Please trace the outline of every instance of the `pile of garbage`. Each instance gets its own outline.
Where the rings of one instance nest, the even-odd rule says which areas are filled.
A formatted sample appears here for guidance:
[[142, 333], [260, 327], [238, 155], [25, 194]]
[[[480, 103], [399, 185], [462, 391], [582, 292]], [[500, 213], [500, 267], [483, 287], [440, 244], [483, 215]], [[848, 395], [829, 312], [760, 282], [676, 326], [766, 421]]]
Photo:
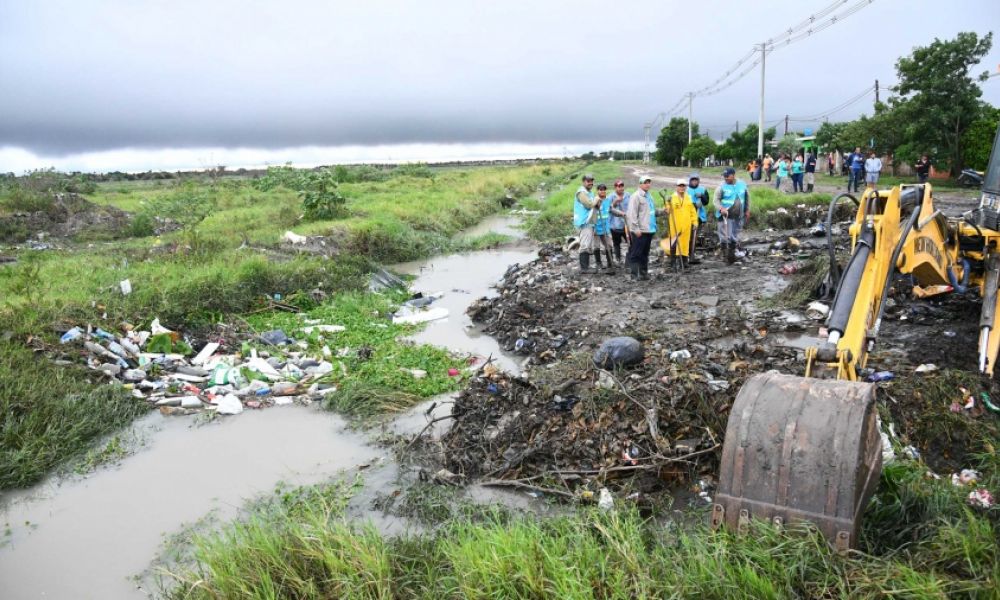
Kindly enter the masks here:
[[[154, 318], [148, 330], [138, 330], [125, 326], [119, 335], [94, 327], [74, 327], [63, 334], [60, 342], [83, 360], [89, 368], [127, 387], [134, 397], [144, 400], [167, 415], [212, 411], [225, 415], [239, 414], [246, 408], [256, 409], [293, 403], [310, 404], [337, 390], [328, 380], [335, 367], [328, 359], [334, 355], [328, 346], [323, 346], [319, 357], [306, 354], [308, 343], [290, 338], [280, 329], [262, 333], [255, 341], [271, 349], [259, 351], [246, 342], [238, 351], [226, 353], [219, 342], [206, 342], [195, 355], [189, 343], [177, 332], [166, 329]], [[345, 327], [306, 320], [301, 330], [305, 334], [327, 335], [343, 331]]]
[[638, 340], [623, 337], [610, 342], [619, 349], [599, 349], [596, 355], [574, 356], [553, 366], [513, 377], [487, 362], [471, 379], [467, 388], [454, 400], [452, 428], [441, 438], [448, 470], [460, 478], [509, 483], [528, 482], [540, 490], [547, 486], [577, 494], [606, 487], [616, 490], [633, 485], [644, 494], [709, 477], [717, 467], [729, 409], [744, 376], [713, 364], [710, 371], [691, 359], [691, 353], [647, 353]]

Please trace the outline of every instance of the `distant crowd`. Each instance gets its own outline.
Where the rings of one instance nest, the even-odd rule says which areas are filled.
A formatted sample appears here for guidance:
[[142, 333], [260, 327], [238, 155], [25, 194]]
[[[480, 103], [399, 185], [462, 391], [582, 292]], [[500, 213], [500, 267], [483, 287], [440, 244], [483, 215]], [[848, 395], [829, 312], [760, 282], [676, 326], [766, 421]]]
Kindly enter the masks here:
[[[784, 153], [779, 154], [776, 160], [769, 154], [749, 161], [745, 167], [752, 181], [770, 182], [775, 179], [774, 189], [782, 189], [782, 183], [791, 180], [792, 192], [814, 192], [815, 176], [818, 160], [817, 156], [810, 151], [804, 155], [800, 153], [792, 157]], [[841, 164], [841, 175], [848, 178], [847, 191], [859, 192], [860, 182], [865, 181], [866, 188], [876, 188], [884, 165], [873, 149], [865, 153], [857, 146], [852, 153], [845, 154]], [[925, 183], [928, 179], [931, 165], [928, 155], [922, 155], [914, 166], [920, 183]], [[836, 164], [836, 152], [829, 152], [825, 157], [827, 171], [829, 176], [835, 176]]]

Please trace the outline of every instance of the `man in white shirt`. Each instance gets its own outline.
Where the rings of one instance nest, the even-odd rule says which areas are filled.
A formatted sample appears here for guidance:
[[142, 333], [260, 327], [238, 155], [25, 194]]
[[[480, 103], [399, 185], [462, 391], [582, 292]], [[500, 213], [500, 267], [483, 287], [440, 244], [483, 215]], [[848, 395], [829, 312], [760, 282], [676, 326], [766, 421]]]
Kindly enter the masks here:
[[865, 171], [866, 189], [875, 189], [877, 185], [881, 169], [882, 169], [882, 162], [876, 155], [875, 151], [871, 150], [865, 163]]

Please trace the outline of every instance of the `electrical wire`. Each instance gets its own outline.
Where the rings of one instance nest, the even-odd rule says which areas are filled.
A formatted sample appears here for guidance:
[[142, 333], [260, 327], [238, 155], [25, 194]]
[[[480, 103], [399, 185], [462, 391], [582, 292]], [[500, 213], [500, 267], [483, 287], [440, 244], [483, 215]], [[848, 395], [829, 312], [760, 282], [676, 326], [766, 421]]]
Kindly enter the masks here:
[[811, 122], [820, 120], [844, 109], [860, 101], [873, 94], [875, 90], [874, 86], [870, 86], [858, 94], [830, 109], [807, 117], [789, 117], [788, 120], [798, 122]]

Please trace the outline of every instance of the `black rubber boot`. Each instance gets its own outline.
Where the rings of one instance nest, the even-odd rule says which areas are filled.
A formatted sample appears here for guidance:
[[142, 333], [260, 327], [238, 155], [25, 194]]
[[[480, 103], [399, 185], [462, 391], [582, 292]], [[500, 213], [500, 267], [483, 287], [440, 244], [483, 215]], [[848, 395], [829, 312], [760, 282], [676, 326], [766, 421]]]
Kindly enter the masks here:
[[630, 279], [634, 281], [639, 279], [639, 266], [634, 263], [629, 263]]
[[639, 280], [648, 281], [650, 278], [648, 271], [648, 265], [639, 265]]
[[677, 271], [678, 269], [678, 258], [677, 256], [672, 254], [670, 257], [670, 266], [672, 271]]
[[605, 250], [605, 257], [607, 261], [607, 266], [605, 272], [607, 274], [615, 274], [616, 270], [615, 264], [612, 259], [612, 254], [610, 250]]
[[726, 260], [727, 264], [734, 264], [736, 261], [735, 251], [736, 251], [736, 243], [730, 243], [726, 245]]
[[814, 184], [808, 184], [807, 187], [808, 187], [807, 192], [809, 193], [813, 193], [814, 189]]
[[721, 258], [725, 258], [728, 252], [727, 247], [728, 249], [728, 245], [729, 244], [720, 242], [719, 247], [719, 255]]
[[680, 256], [681, 260], [682, 270], [686, 270], [686, 269], [690, 268], [690, 262], [689, 257], [685, 256]]
[[600, 250], [593, 251], [593, 255], [595, 263], [595, 267], [594, 272], [599, 272], [603, 269]]
[[580, 268], [580, 272], [583, 274], [591, 274], [595, 272], [590, 266], [590, 256], [591, 256], [589, 252], [581, 252], [579, 256]]

